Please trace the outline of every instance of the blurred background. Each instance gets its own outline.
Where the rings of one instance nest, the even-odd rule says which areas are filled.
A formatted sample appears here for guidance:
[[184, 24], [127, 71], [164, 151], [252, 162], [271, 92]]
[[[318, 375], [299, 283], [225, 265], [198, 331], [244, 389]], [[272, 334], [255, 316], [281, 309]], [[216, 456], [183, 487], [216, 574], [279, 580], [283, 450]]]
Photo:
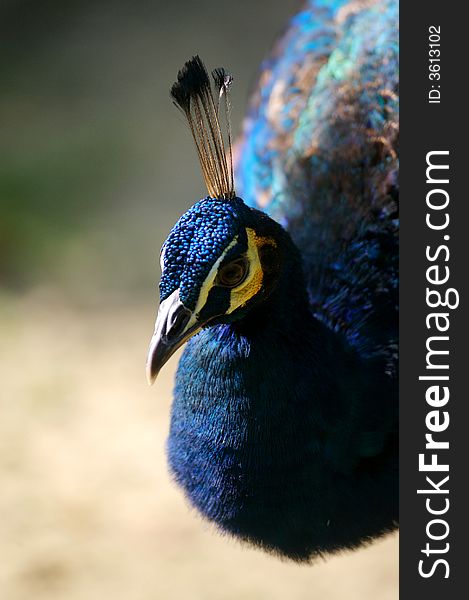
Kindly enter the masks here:
[[170, 1], [117, 0], [0, 0], [0, 597], [5, 600], [104, 599], [122, 600], [325, 599], [397, 599], [397, 536], [392, 536], [363, 550], [338, 556], [308, 567], [285, 563], [220, 537], [189, 508], [167, 474], [164, 450], [176, 357], [172, 359], [154, 388], [147, 388], [143, 366], [157, 308], [158, 253], [169, 229], [185, 209], [205, 194], [189, 132], [169, 98], [169, 88], [183, 62], [198, 52], [210, 68], [225, 65], [235, 74], [232, 98], [234, 132], [239, 132], [250, 89], [260, 62], [299, 4], [296, 0]]

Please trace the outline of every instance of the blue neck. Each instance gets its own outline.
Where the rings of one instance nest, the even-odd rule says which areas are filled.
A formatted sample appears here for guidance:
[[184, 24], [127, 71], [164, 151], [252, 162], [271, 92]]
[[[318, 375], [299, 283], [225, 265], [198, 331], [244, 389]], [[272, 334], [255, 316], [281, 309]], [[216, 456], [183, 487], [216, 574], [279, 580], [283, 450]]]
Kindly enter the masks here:
[[[295, 528], [302, 528], [307, 536], [311, 512], [315, 512], [322, 527], [340, 512], [315, 494], [319, 487], [338, 486], [336, 473], [352, 467], [360, 449], [360, 428], [368, 417], [362, 406], [364, 398], [376, 398], [366, 387], [374, 385], [360, 380], [362, 369], [358, 368], [357, 361], [310, 312], [299, 261], [294, 261], [284, 269], [284, 275], [269, 298], [239, 322], [209, 327], [190, 340], [181, 359], [177, 373], [168, 449], [171, 470], [193, 504], [207, 517], [223, 529], [272, 549], [281, 549], [290, 543], [283, 538], [277, 523], [284, 522], [286, 535], [300, 541], [298, 549], [291, 549], [300, 559], [305, 549]], [[367, 488], [362, 498], [358, 489], [356, 501], [372, 500], [374, 493]], [[327, 530], [323, 538], [340, 545]], [[305, 514], [305, 523], [298, 522], [298, 514]], [[297, 519], [294, 525], [288, 523], [290, 518]], [[340, 387], [346, 381], [346, 390]]]

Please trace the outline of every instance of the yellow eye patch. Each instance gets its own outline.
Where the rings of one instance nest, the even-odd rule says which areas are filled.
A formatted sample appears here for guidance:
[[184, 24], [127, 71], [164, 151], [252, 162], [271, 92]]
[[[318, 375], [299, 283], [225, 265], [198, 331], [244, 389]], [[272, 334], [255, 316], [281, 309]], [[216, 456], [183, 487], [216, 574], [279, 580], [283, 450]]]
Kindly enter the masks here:
[[[260, 291], [262, 287], [264, 277], [259, 254], [260, 249], [268, 245], [276, 247], [276, 242], [271, 238], [258, 236], [254, 230], [250, 228], [246, 228], [246, 232], [248, 240], [248, 247], [246, 252], [246, 256], [249, 267], [249, 271], [246, 277], [240, 285], [232, 289], [230, 293], [230, 305], [225, 314], [230, 314], [239, 307], [244, 305]], [[236, 236], [221, 255], [213, 266], [202, 286], [194, 313], [188, 326], [192, 326], [196, 322], [198, 315], [207, 302], [210, 291], [216, 283], [215, 283], [219, 267], [229, 250], [238, 243], [238, 236]]]
[[271, 238], [262, 237], [257, 235], [253, 229], [247, 227], [246, 231], [248, 239], [248, 248], [246, 254], [249, 265], [249, 274], [239, 287], [232, 289], [230, 297], [230, 305], [226, 313], [229, 314], [241, 306], [243, 306], [261, 290], [263, 281], [263, 272], [259, 254], [260, 248], [266, 245], [276, 246], [276, 242]]

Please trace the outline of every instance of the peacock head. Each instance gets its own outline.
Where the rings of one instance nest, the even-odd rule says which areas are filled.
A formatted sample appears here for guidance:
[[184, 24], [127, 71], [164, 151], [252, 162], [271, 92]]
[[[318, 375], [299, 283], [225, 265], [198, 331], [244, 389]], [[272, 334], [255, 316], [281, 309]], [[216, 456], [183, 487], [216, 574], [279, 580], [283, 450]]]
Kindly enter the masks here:
[[160, 304], [147, 361], [147, 376], [149, 383], [153, 383], [162, 367], [176, 350], [203, 328], [242, 319], [253, 307], [264, 301], [275, 287], [282, 266], [282, 249], [277, 233], [278, 225], [262, 212], [250, 208], [239, 198], [224, 200], [207, 197], [194, 205], [181, 217], [171, 231], [161, 250]]
[[[180, 72], [171, 92], [174, 101], [186, 116], [195, 142], [209, 196], [193, 205], [178, 221], [171, 231], [161, 250], [160, 304], [147, 361], [147, 376], [149, 383], [153, 383], [162, 367], [175, 351], [204, 327], [231, 322], [243, 318], [250, 310], [269, 296], [279, 277], [282, 261], [282, 249], [279, 240], [280, 226], [265, 214], [249, 207], [234, 193], [228, 91], [232, 78], [221, 68], [212, 73], [218, 95], [213, 95], [207, 71], [199, 57], [193, 57]], [[220, 100], [224, 101], [227, 126], [226, 145], [220, 124]]]

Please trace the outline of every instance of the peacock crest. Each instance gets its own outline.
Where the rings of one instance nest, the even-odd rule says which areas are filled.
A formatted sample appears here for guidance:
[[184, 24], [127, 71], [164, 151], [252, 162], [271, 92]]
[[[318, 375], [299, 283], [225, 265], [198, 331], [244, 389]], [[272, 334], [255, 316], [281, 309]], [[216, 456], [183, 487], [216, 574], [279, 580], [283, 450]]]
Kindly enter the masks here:
[[[214, 88], [212, 87], [207, 69], [197, 54], [191, 60], [187, 61], [182, 69], [178, 72], [177, 80], [173, 85], [170, 92], [175, 104], [182, 112], [186, 118], [196, 146], [197, 152], [206, 186], [210, 197], [221, 199], [232, 199], [235, 195], [234, 183], [229, 91], [233, 78], [222, 68], [213, 69], [212, 74]], [[222, 124], [221, 105], [224, 105], [225, 133]]]

